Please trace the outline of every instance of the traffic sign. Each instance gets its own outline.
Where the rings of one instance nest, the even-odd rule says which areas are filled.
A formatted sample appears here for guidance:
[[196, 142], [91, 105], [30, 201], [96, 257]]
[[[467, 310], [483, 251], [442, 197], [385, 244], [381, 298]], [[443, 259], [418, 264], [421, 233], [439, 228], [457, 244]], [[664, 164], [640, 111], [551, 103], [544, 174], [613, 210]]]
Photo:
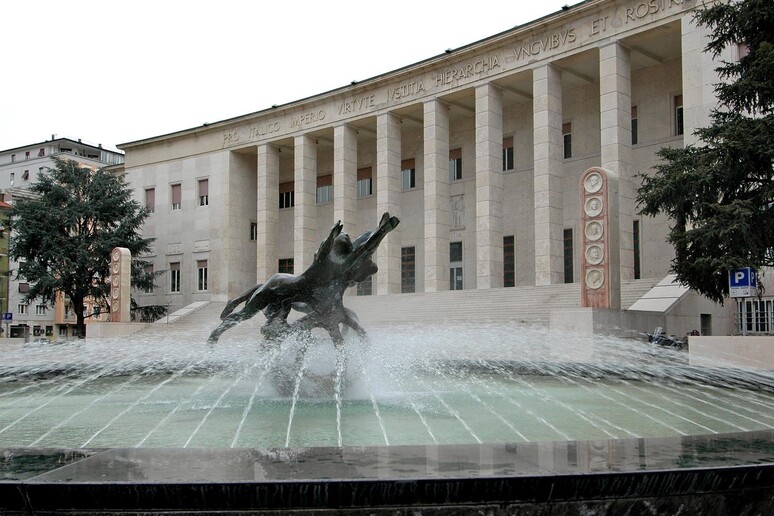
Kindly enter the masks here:
[[5, 321], [12, 321], [13, 319], [13, 313], [11, 312], [4, 312], [2, 315], [2, 320]]
[[748, 267], [743, 267], [729, 271], [729, 291], [730, 297], [751, 297], [756, 295], [757, 287], [757, 274], [754, 268]]

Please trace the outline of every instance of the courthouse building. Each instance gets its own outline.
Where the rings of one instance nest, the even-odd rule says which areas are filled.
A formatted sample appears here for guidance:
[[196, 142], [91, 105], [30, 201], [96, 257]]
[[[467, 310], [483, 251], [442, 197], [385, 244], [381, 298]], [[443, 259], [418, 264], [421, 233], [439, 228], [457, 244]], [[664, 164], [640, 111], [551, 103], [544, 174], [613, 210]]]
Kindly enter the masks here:
[[[513, 29], [384, 74], [311, 97], [231, 119], [124, 144], [127, 177], [140, 201], [152, 209], [144, 234], [157, 240], [149, 260], [156, 271], [165, 271], [162, 284], [152, 293], [144, 293], [141, 304], [169, 304], [171, 311], [197, 301], [224, 301], [277, 272], [302, 272], [311, 262], [317, 247], [337, 219], [353, 237], [375, 226], [384, 211], [399, 216], [402, 224], [384, 240], [376, 258], [380, 270], [371, 280], [352, 289], [350, 295], [396, 296], [459, 290], [504, 294], [528, 287], [574, 284], [580, 289], [576, 305], [621, 307], [621, 286], [646, 278], [657, 282], [667, 277], [673, 252], [666, 240], [669, 221], [638, 216], [635, 198], [640, 174], [651, 172], [659, 148], [693, 143], [693, 129], [709, 124], [709, 112], [715, 105], [716, 62], [705, 52], [706, 30], [693, 24], [693, 10], [702, 4], [693, 0], [587, 0]], [[596, 190], [583, 191], [581, 179], [603, 179], [604, 240], [593, 250], [592, 220], [599, 212], [585, 207]], [[602, 305], [587, 302], [601, 285], [609, 291]], [[738, 58], [733, 47], [724, 59]]]

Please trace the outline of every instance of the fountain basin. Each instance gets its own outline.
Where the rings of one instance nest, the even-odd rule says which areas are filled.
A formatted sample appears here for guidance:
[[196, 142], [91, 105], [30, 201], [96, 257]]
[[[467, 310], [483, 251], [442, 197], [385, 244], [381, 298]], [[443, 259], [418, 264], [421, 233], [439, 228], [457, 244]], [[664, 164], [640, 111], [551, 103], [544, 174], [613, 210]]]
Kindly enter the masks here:
[[774, 437], [771, 430], [723, 435], [614, 440], [468, 445], [387, 446], [356, 448], [244, 449], [154, 449], [142, 448], [103, 450], [4, 450], [0, 479], [0, 509], [5, 515], [64, 510], [82, 513], [118, 513], [184, 511], [188, 513], [215, 511], [222, 515], [261, 511], [297, 514], [326, 510], [347, 514], [411, 513], [438, 514], [482, 512], [492, 514], [534, 513], [587, 514], [767, 514], [774, 499]]
[[0, 491], [4, 512], [69, 508], [75, 510], [307, 510], [313, 507], [353, 512], [419, 507], [428, 512], [452, 507], [502, 512], [524, 509], [578, 510], [583, 506], [611, 514], [647, 506], [675, 510], [685, 506], [702, 513], [716, 507], [764, 506], [774, 498], [771, 472], [774, 418], [771, 374], [750, 369], [688, 366], [686, 355], [637, 342], [595, 338], [593, 342], [524, 328], [467, 325], [459, 328], [374, 331], [371, 343], [352, 342], [340, 397], [331, 391], [336, 373], [335, 351], [323, 341], [313, 342], [304, 355], [292, 340], [277, 348], [263, 348], [252, 341], [233, 339], [211, 349], [195, 343], [136, 338], [120, 343], [77, 343], [51, 348], [23, 347], [6, 353], [0, 376], [0, 443], [4, 458]]

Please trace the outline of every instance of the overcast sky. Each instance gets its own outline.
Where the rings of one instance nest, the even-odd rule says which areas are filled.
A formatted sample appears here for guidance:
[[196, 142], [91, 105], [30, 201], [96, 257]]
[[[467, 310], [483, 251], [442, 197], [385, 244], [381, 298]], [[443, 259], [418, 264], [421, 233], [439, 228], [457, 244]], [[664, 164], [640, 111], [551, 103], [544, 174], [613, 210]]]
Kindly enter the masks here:
[[0, 150], [41, 142], [54, 134], [108, 147], [238, 116], [321, 93], [406, 66], [556, 12], [565, 4], [575, 5], [580, 0], [475, 0], [458, 2], [436, 1], [256, 1], [98, 0], [3, 0], [0, 4], [0, 55], [4, 68], [0, 85]]

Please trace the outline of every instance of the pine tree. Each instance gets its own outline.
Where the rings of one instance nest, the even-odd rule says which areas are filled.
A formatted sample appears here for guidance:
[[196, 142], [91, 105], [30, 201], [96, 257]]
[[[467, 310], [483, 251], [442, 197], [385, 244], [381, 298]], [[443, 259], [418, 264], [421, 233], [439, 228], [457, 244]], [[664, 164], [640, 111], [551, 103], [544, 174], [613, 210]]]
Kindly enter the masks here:
[[678, 149], [664, 148], [657, 153], [663, 159], [652, 176], [643, 176], [638, 198], [641, 213], [647, 215], [665, 214], [674, 222], [667, 239], [676, 249], [671, 268], [679, 281], [721, 304], [728, 293], [728, 270], [748, 266], [760, 269], [774, 265], [774, 38], [774, 3], [770, 0], [742, 0], [738, 2], [719, 2], [696, 13], [696, 22], [712, 30], [706, 50], [716, 59], [726, 47], [739, 45], [740, 60], [722, 63], [717, 69], [721, 82], [714, 86], [719, 105], [710, 114], [711, 125], [694, 131], [700, 144]]
[[153, 288], [155, 274], [146, 272], [146, 262], [135, 258], [150, 249], [152, 240], [140, 237], [140, 229], [148, 214], [147, 208], [142, 207], [135, 201], [123, 177], [102, 169], [96, 170], [80, 167], [76, 162], [56, 159], [54, 168], [41, 171], [36, 182], [30, 186], [30, 195], [16, 197], [11, 211], [12, 231], [9, 254], [12, 259], [21, 261], [17, 279], [29, 282], [30, 286], [25, 298], [28, 302], [37, 298], [52, 306], [58, 295], [63, 294], [68, 297], [76, 316], [76, 326], [79, 336], [85, 336], [85, 301], [89, 298], [107, 308], [109, 304], [110, 251], [117, 246], [128, 248], [133, 255], [131, 275], [133, 287], [141, 289]]

